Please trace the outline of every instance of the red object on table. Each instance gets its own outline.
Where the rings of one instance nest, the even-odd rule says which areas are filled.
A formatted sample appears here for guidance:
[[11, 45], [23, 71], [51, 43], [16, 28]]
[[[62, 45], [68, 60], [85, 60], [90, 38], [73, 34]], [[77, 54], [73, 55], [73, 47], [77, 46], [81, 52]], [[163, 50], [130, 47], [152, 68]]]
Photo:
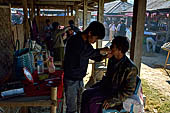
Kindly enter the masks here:
[[24, 91], [27, 97], [28, 96], [50, 96], [51, 94], [51, 87], [57, 87], [57, 98], [59, 99], [63, 97], [63, 83], [64, 71], [62, 70], [57, 70], [53, 73], [48, 73], [48, 70], [45, 70], [45, 74], [48, 74], [49, 75], [48, 79], [43, 80], [39, 80], [38, 77], [39, 76], [37, 72], [38, 71], [34, 71], [34, 73], [32, 75], [34, 82], [35, 83], [32, 83], [27, 80], [25, 80], [23, 81], [24, 85]]

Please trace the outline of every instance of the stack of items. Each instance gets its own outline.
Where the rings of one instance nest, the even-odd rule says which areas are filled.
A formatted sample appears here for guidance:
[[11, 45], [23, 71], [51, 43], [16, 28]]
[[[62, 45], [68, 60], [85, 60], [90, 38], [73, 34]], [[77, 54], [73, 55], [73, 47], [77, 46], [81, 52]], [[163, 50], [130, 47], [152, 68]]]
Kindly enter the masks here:
[[163, 44], [163, 46], [161, 46], [162, 49], [168, 51], [170, 50], [170, 42], [166, 42], [168, 43]]

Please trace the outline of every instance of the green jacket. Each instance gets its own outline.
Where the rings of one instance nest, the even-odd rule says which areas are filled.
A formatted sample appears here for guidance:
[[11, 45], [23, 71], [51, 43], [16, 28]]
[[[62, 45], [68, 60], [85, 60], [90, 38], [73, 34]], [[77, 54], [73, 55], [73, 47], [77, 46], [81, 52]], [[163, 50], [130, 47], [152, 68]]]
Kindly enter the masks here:
[[110, 106], [111, 107], [115, 107], [113, 106], [118, 105], [125, 101], [128, 97], [132, 96], [135, 90], [136, 84], [136, 77], [138, 73], [137, 67], [134, 64], [127, 56], [125, 56], [119, 61], [115, 61], [117, 60], [113, 57], [109, 59], [106, 75], [98, 85], [96, 83], [97, 87], [99, 84], [100, 86], [104, 92], [109, 93], [110, 96], [106, 99]]
[[52, 37], [53, 43], [53, 48], [57, 48], [64, 47], [64, 44], [62, 34], [66, 32], [68, 29], [68, 27], [67, 27], [63, 29], [58, 29], [52, 32], [51, 39]]

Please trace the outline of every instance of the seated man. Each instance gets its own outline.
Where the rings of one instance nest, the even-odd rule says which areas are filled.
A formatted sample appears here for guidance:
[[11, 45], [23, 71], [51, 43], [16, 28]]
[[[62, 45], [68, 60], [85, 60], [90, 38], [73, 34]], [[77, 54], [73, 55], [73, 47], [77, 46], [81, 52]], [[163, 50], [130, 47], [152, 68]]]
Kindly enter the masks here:
[[102, 108], [106, 109], [109, 108], [119, 105], [121, 105], [128, 97], [132, 96], [135, 90], [136, 82], [136, 77], [138, 73], [137, 67], [133, 64], [133, 63], [125, 54], [128, 50], [129, 49], [129, 45], [128, 41], [126, 37], [118, 36], [113, 39], [112, 44], [110, 47], [111, 50], [110, 57], [107, 68], [106, 76], [104, 76], [102, 80], [94, 85], [93, 84], [92, 88], [88, 89], [83, 92], [82, 99], [81, 113], [102, 113]]

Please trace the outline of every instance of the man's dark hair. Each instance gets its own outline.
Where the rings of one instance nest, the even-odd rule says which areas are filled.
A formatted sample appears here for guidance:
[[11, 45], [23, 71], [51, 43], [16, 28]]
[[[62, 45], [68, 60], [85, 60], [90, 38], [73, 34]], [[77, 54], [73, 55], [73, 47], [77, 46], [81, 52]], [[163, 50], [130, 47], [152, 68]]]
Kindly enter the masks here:
[[46, 19], [46, 23], [50, 22], [50, 20], [48, 19]]
[[125, 23], [125, 20], [123, 19], [120, 21], [123, 23]]
[[73, 25], [74, 25], [74, 21], [73, 20], [69, 20], [69, 22], [68, 22], [70, 26]]
[[105, 35], [105, 29], [103, 24], [97, 21], [93, 21], [93, 23], [92, 21], [88, 27], [87, 27], [83, 33], [86, 33], [87, 34], [91, 31], [92, 36], [98, 36], [98, 39], [103, 39]]
[[112, 46], [115, 45], [116, 47], [117, 48], [124, 54], [128, 51], [129, 47], [129, 43], [127, 39], [127, 37], [119, 36], [115, 36], [115, 37], [112, 42]]
[[52, 25], [54, 31], [56, 28], [57, 27], [60, 25], [58, 22], [53, 22]]

